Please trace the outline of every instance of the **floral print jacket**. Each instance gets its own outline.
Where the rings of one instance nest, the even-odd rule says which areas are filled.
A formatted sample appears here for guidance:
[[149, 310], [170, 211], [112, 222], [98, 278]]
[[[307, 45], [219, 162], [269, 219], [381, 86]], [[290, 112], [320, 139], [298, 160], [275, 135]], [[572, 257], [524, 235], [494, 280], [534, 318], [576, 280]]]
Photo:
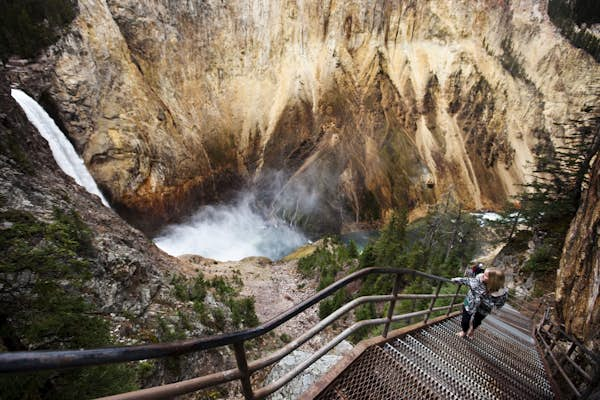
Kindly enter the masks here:
[[467, 285], [470, 289], [464, 301], [465, 310], [470, 314], [474, 314], [476, 311], [480, 314], [484, 315], [488, 315], [494, 307], [501, 308], [505, 303], [509, 294], [504, 288], [494, 293], [488, 293], [486, 285], [481, 279], [483, 274], [480, 274], [473, 278], [465, 277], [452, 278], [452, 282]]

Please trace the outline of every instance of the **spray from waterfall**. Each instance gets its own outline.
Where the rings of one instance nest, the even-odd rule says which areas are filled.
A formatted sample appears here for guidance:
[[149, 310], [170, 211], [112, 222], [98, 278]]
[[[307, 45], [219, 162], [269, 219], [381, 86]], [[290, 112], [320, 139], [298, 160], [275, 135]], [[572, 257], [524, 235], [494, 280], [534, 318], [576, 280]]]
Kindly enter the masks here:
[[72, 145], [50, 116], [46, 112], [37, 102], [22, 91], [17, 89], [11, 89], [11, 95], [18, 103], [24, 111], [28, 119], [37, 129], [42, 136], [48, 143], [54, 158], [57, 163], [62, 170], [90, 193], [99, 196], [102, 202], [106, 207], [110, 207], [109, 203], [104, 197], [100, 191], [81, 158], [76, 152]]
[[279, 259], [298, 247], [306, 244], [308, 240], [303, 233], [280, 218], [269, 216], [262, 212], [254, 194], [249, 192], [240, 195], [238, 199], [228, 204], [203, 206], [190, 218], [183, 223], [166, 227], [159, 236], [154, 239], [155, 244], [164, 251], [175, 256], [186, 254], [196, 254], [220, 261], [235, 261], [252, 256], [264, 256], [274, 260]]

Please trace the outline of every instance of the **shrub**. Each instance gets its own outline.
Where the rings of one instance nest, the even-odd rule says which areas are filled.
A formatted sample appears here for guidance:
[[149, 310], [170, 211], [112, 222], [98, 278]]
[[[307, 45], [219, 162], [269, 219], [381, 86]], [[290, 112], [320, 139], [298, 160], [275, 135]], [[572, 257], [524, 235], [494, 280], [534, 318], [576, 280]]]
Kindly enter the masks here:
[[254, 297], [244, 297], [240, 299], [234, 299], [230, 300], [229, 305], [231, 309], [232, 313], [232, 322], [235, 326], [250, 327], [254, 327], [258, 325], [259, 321], [257, 316], [255, 312], [255, 301]]
[[286, 333], [282, 333], [279, 338], [282, 342], [287, 344], [287, 343], [291, 342], [292, 338], [287, 334]]
[[[355, 312], [355, 316], [357, 321], [372, 319], [377, 317], [376, 309], [373, 303], [368, 303], [358, 307]], [[373, 333], [373, 328], [368, 326], [361, 328], [352, 334], [349, 338], [353, 343], [357, 343], [363, 339], [369, 336]]]
[[215, 328], [219, 331], [225, 331], [226, 325], [226, 320], [224, 311], [221, 308], [215, 307], [210, 311]]
[[41, 49], [55, 42], [64, 28], [73, 20], [77, 13], [76, 2], [72, 0], [3, 0], [2, 5], [2, 13], [0, 13], [0, 58], [4, 60], [13, 55], [29, 58], [36, 56]]
[[350, 297], [347, 293], [346, 289], [342, 288], [335, 292], [334, 296], [319, 302], [319, 318], [324, 319], [332, 313], [343, 306], [347, 302]]
[[316, 249], [313, 253], [299, 260], [297, 268], [298, 272], [304, 277], [313, 277], [318, 279], [318, 290], [322, 289], [334, 282], [338, 274], [343, 268], [351, 263], [357, 253], [356, 245], [351, 241], [347, 246], [343, 244], [336, 238], [328, 237], [324, 239], [323, 244]]
[[235, 288], [226, 282], [225, 278], [219, 276], [214, 278], [210, 282], [210, 286], [215, 290], [217, 298], [222, 301], [226, 301], [237, 294]]
[[200, 321], [204, 325], [219, 331], [225, 331], [228, 322], [225, 311], [216, 307], [208, 309], [203, 301], [210, 290], [217, 299], [231, 310], [231, 322], [234, 328], [252, 327], [258, 325], [259, 321], [255, 311], [255, 299], [251, 297], [243, 297], [239, 295], [240, 290], [243, 285], [238, 271], [232, 278], [225, 278], [220, 276], [207, 280], [201, 272], [193, 279], [187, 279], [180, 275], [173, 275], [172, 282], [174, 295], [181, 301], [193, 301], [193, 315], [185, 315], [185, 319], [179, 321], [182, 323], [187, 321], [187, 326], [182, 327], [190, 331], [193, 327], [191, 321], [195, 319]]
[[529, 259], [525, 264], [522, 269], [523, 272], [533, 272], [537, 274], [544, 274], [555, 270], [560, 258], [561, 249], [553, 245], [546, 244], [537, 248], [531, 255]]
[[562, 35], [570, 41], [573, 46], [580, 48], [593, 56], [596, 60], [600, 62], [600, 40], [586, 29], [585, 26], [580, 27], [576, 24], [588, 21], [594, 23], [600, 21], [600, 11], [596, 2], [595, 14], [589, 10], [594, 10], [594, 6], [584, 1], [577, 1], [574, 8], [567, 0], [550, 0], [548, 4], [548, 13], [552, 21], [559, 29]]
[[[4, 350], [18, 350], [73, 349], [106, 346], [112, 344], [108, 323], [95, 313], [95, 306], [82, 295], [85, 290], [84, 283], [91, 275], [90, 267], [94, 261], [92, 257], [95, 252], [91, 239], [91, 233], [76, 212], [56, 209], [52, 223], [39, 222], [32, 214], [20, 211], [9, 211], [0, 214], [0, 220], [8, 223], [10, 227], [0, 230], [0, 253], [4, 254], [0, 261], [0, 313], [0, 337]], [[117, 392], [133, 390], [137, 387], [135, 370], [121, 364], [89, 368], [0, 376], [0, 399], [45, 398], [77, 399], [104, 396]]]

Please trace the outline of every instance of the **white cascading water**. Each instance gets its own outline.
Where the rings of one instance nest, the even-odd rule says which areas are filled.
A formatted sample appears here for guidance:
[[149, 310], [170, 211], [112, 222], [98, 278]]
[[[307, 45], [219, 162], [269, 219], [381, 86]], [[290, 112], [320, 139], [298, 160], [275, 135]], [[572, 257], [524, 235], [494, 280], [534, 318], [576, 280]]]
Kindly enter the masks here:
[[[233, 261], [252, 256], [264, 256], [273, 259], [277, 259], [309, 241], [299, 230], [278, 219], [268, 220], [253, 209], [254, 200], [252, 195], [241, 196], [239, 201], [229, 205], [204, 206], [191, 218], [182, 224], [168, 226], [154, 241], [159, 248], [171, 255], [195, 254], [221, 261]], [[23, 109], [29, 120], [46, 140], [59, 167], [89, 192], [100, 197], [104, 205], [109, 206], [83, 162], [71, 144], [53, 120], [37, 102], [21, 90], [11, 89], [11, 95]]]
[[15, 89], [11, 89], [11, 95], [18, 103], [24, 111], [28, 119], [37, 129], [42, 136], [48, 143], [54, 158], [59, 166], [66, 174], [70, 176], [81, 186], [85, 188], [88, 192], [99, 196], [102, 202], [106, 207], [110, 207], [109, 203], [104, 197], [100, 191], [81, 158], [77, 153], [69, 141], [53, 120], [37, 102], [21, 90]]
[[175, 256], [186, 254], [195, 254], [220, 261], [235, 261], [252, 256], [264, 256], [274, 260], [281, 258], [295, 249], [307, 243], [308, 239], [299, 231], [282, 220], [277, 218], [266, 218], [254, 208], [255, 201], [252, 194], [248, 193], [243, 195], [234, 203], [226, 205], [204, 206], [185, 222], [181, 224], [168, 226], [159, 236], [154, 239], [155, 244], [164, 251]]

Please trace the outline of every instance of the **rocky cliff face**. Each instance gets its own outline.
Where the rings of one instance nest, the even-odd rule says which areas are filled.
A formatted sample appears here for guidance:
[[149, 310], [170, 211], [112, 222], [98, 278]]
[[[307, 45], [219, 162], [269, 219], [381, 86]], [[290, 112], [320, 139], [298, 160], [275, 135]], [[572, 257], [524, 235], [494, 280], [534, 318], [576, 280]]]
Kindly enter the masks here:
[[600, 351], [600, 158], [597, 157], [591, 173], [591, 183], [575, 218], [572, 222], [565, 243], [556, 282], [557, 289], [556, 296], [558, 312], [568, 331], [584, 342], [596, 351]]
[[[120, 345], [174, 340], [172, 330], [186, 337], [202, 337], [215, 331], [199, 320], [190, 303], [182, 301], [175, 294], [173, 275], [195, 275], [195, 270], [187, 263], [163, 253], [140, 231], [131, 227], [112, 210], [103, 206], [98, 197], [90, 194], [60, 170], [43, 138], [29, 122], [17, 103], [12, 99], [4, 68], [0, 66], [0, 243], [2, 258], [0, 265], [0, 297], [2, 329], [0, 336], [0, 351], [60, 348], [68, 323], [58, 320], [63, 325], [50, 326], [49, 334], [36, 341], [32, 326], [66, 313], [54, 297], [44, 298], [48, 303], [48, 314], [40, 315], [30, 308], [35, 291], [47, 284], [41, 277], [55, 267], [60, 278], [49, 282], [60, 286], [59, 293], [77, 298], [90, 306], [89, 315], [78, 309], [81, 325], [86, 327], [86, 318], [92, 315], [105, 321], [110, 331], [111, 343]], [[223, 365], [227, 350], [179, 357], [170, 369], [160, 362], [149, 362], [150, 369], [139, 377], [147, 385], [206, 374], [210, 365]], [[68, 214], [73, 210], [90, 232], [90, 251], [84, 257], [72, 254], [72, 250], [55, 247], [51, 237], [78, 233], [58, 231], [46, 239], [35, 229], [52, 222], [57, 211]], [[226, 329], [230, 329], [230, 311], [208, 293], [206, 303], [221, 308]], [[22, 225], [21, 234], [13, 232], [24, 216], [31, 216]], [[36, 386], [24, 387], [20, 389], [28, 393], [35, 393]], [[75, 268], [79, 263], [89, 264], [89, 271]], [[20, 383], [27, 375], [19, 375], [13, 379]], [[14, 260], [19, 251], [27, 256]], [[70, 274], [68, 279], [59, 271], [66, 270]], [[31, 317], [21, 326], [23, 315]], [[54, 260], [56, 264], [46, 264], [46, 260]], [[76, 278], [83, 279], [81, 283], [75, 284]], [[2, 387], [3, 394], [10, 388]], [[181, 329], [185, 317], [185, 328]]]
[[205, 202], [226, 198], [228, 190], [255, 183], [276, 212], [288, 213], [315, 230], [337, 229], [349, 223], [379, 219], [391, 208], [405, 206], [417, 213], [447, 191], [453, 191], [470, 208], [488, 208], [501, 205], [524, 179], [538, 138], [560, 134], [558, 125], [576, 117], [583, 107], [598, 106], [598, 93], [589, 89], [600, 80], [600, 68], [589, 55], [570, 46], [547, 19], [544, 1], [386, 1], [274, 1], [266, 0], [218, 1], [79, 0], [79, 13], [69, 34], [53, 48], [51, 82], [47, 90], [61, 120], [102, 189], [121, 213], [147, 232]]

